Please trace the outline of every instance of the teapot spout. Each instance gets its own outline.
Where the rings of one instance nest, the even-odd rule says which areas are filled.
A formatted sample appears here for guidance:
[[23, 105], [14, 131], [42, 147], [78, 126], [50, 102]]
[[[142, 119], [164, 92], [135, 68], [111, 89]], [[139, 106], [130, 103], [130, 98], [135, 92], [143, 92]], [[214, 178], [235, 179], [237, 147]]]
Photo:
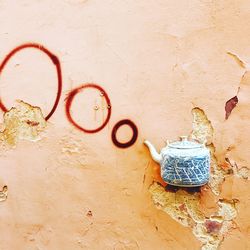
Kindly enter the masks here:
[[160, 155], [155, 148], [149, 141], [145, 140], [144, 143], [149, 149], [152, 157], [154, 161], [157, 161], [155, 162], [160, 163], [162, 159], [161, 153]]

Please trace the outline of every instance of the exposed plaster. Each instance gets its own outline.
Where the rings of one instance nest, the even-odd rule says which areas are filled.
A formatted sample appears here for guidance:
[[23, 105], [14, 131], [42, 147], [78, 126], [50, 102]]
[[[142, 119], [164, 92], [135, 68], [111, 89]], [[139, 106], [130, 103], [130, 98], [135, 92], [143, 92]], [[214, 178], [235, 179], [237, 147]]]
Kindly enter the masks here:
[[198, 240], [202, 242], [201, 250], [216, 250], [219, 246], [230, 229], [234, 228], [235, 226], [234, 220], [237, 215], [236, 205], [238, 201], [219, 200], [218, 203], [219, 210], [213, 214], [209, 217], [205, 216], [201, 209], [201, 194], [199, 193], [190, 194], [183, 190], [179, 190], [175, 193], [171, 192], [166, 192], [165, 188], [159, 183], [154, 182], [150, 187], [149, 190], [152, 196], [152, 200], [157, 208], [162, 210], [183, 226], [191, 228], [193, 233]]
[[83, 139], [84, 138], [79, 137], [79, 135], [77, 139], [77, 131], [73, 130], [67, 133], [67, 135], [62, 136], [59, 142], [60, 145], [62, 145], [60, 154], [56, 155], [57, 160], [60, 164], [61, 165], [74, 166], [80, 166], [86, 168], [88, 168], [88, 164], [86, 162], [87, 151], [89, 153], [90, 151]]
[[239, 167], [237, 163], [233, 160], [226, 157], [225, 159], [226, 161], [230, 166], [234, 175], [235, 176], [239, 178], [244, 178], [242, 179], [249, 180], [250, 178], [250, 170], [247, 166]]
[[149, 188], [154, 203], [157, 208], [162, 210], [172, 217], [177, 222], [186, 227], [190, 227], [195, 236], [202, 244], [201, 250], [217, 250], [228, 232], [235, 227], [234, 219], [236, 218], [237, 214], [236, 206], [239, 201], [234, 199], [230, 200], [221, 199], [217, 201], [217, 210], [207, 217], [202, 209], [202, 201], [201, 196], [205, 194], [202, 190], [207, 187], [210, 187], [215, 197], [221, 193], [221, 186], [224, 181], [227, 172], [219, 166], [215, 154], [215, 147], [213, 143], [213, 136], [214, 130], [211, 123], [202, 109], [196, 107], [192, 110], [193, 118], [193, 130], [191, 134], [191, 137], [202, 142], [207, 142], [207, 147], [209, 148], [211, 156], [211, 176], [208, 184], [204, 187], [197, 189], [192, 193], [185, 189], [179, 188], [173, 189], [165, 188], [159, 183], [154, 182]]
[[[4, 149], [15, 146], [19, 140], [25, 140], [36, 141], [40, 139], [39, 134], [46, 126], [46, 122], [43, 116], [40, 108], [32, 106], [22, 101], [18, 101], [17, 106], [12, 108], [3, 115], [4, 120], [2, 124], [0, 124], [0, 138], [1, 148]], [[5, 201], [8, 195], [8, 188], [5, 184], [0, 192], [0, 202]]]
[[226, 173], [225, 170], [220, 167], [217, 161], [215, 154], [215, 149], [214, 144], [212, 144], [208, 146], [211, 156], [211, 163], [210, 168], [211, 166], [210, 174], [210, 178], [208, 184], [212, 191], [215, 195], [219, 195], [221, 188], [222, 183], [224, 182]]
[[197, 107], [196, 107], [192, 109], [193, 121], [193, 125], [192, 123], [193, 129], [191, 135], [192, 138], [197, 140], [201, 142], [206, 142], [207, 145], [211, 145], [212, 143], [213, 136], [214, 130], [211, 124], [203, 110]]
[[8, 193], [8, 188], [5, 184], [5, 186], [3, 186], [2, 190], [0, 192], [0, 202], [5, 201], [7, 199]]
[[210, 151], [211, 159], [211, 172], [210, 179], [208, 184], [214, 194], [218, 195], [220, 191], [221, 186], [222, 182], [223, 184], [225, 171], [218, 165], [217, 160], [215, 154], [215, 147], [212, 141], [213, 141], [213, 136], [214, 130], [211, 123], [203, 110], [197, 107], [192, 109], [193, 121], [193, 130], [191, 134], [191, 138], [196, 139], [201, 142], [205, 142], [206, 141], [207, 146]]
[[241, 59], [238, 55], [228, 51], [227, 54], [231, 56], [236, 62], [239, 66], [247, 70], [250, 69], [250, 64], [247, 63]]
[[1, 123], [0, 140], [2, 146], [15, 146], [19, 140], [23, 140], [36, 141], [40, 139], [39, 133], [46, 127], [46, 122], [39, 107], [34, 107], [22, 101], [18, 101], [17, 106], [12, 108], [7, 112], [3, 115], [4, 121], [2, 125]]

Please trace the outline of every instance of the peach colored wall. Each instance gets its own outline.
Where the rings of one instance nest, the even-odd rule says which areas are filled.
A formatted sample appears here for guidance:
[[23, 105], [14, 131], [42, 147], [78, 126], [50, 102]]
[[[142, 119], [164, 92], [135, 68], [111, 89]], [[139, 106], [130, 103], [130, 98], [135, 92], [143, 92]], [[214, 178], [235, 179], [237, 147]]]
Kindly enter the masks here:
[[[0, 160], [0, 184], [3, 189], [0, 198], [0, 250], [31, 250], [130, 249], [172, 249], [250, 249], [249, 146], [250, 122], [250, 28], [250, 3], [246, 0], [231, 1], [187, 0], [107, 0], [103, 1], [89, 0], [34, 0], [0, 1], [0, 61], [15, 47], [28, 42], [40, 43], [57, 55], [61, 62], [63, 82], [62, 95], [56, 112], [38, 132], [20, 120], [29, 115], [43, 124], [42, 118], [28, 105], [20, 111], [2, 119], [2, 142], [8, 144], [12, 133], [11, 146], [2, 146]], [[190, 134], [201, 136], [203, 132], [211, 137], [209, 144], [213, 158], [213, 179], [200, 193], [191, 195], [181, 190], [175, 193], [165, 191], [159, 175], [159, 166], [152, 161], [147, 149], [142, 143], [145, 138], [150, 139], [159, 150], [167, 139], [176, 139], [179, 135]], [[7, 107], [11, 108], [17, 98], [40, 108], [45, 116], [49, 112], [56, 93], [56, 68], [45, 55], [36, 50], [28, 49], [20, 52], [11, 59], [0, 76], [0, 95]], [[78, 130], [69, 123], [65, 114], [65, 99], [69, 91], [87, 82], [99, 84], [107, 91], [112, 103], [112, 116], [107, 126], [97, 134], [87, 134]], [[97, 91], [87, 90], [78, 95], [72, 107], [72, 112], [76, 120], [87, 127], [94, 128], [100, 125], [107, 112], [105, 104]], [[139, 134], [137, 142], [129, 149], [119, 149], [113, 145], [110, 135], [114, 124], [121, 119], [131, 119], [138, 126]], [[237, 94], [239, 102], [225, 121], [225, 102]], [[131, 130], [124, 128], [119, 129], [118, 137], [125, 142], [131, 135]], [[214, 231], [206, 225], [217, 220], [220, 229]], [[100, 109], [94, 110], [96, 104]]]

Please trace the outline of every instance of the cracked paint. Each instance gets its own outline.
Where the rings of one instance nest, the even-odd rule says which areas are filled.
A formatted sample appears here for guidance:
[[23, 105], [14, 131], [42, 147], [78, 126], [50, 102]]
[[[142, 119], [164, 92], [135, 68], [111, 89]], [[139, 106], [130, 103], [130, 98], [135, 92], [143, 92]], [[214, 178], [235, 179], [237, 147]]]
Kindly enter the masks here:
[[191, 134], [191, 138], [196, 139], [201, 142], [206, 142], [207, 145], [212, 145], [213, 135], [214, 130], [204, 111], [201, 109], [197, 107], [192, 109], [193, 121], [193, 129]]
[[201, 250], [216, 250], [219, 246], [228, 232], [234, 228], [234, 220], [237, 216], [236, 203], [239, 201], [233, 201], [221, 200], [217, 202], [219, 207], [218, 211], [211, 215], [208, 219], [205, 215], [201, 210], [200, 193], [190, 194], [183, 190], [179, 190], [175, 193], [170, 192], [166, 192], [164, 188], [161, 184], [155, 182], [150, 186], [149, 190], [152, 196], [153, 201], [156, 207], [162, 210], [183, 226], [192, 228], [193, 233], [202, 243]]
[[191, 134], [191, 138], [196, 139], [201, 142], [206, 142], [207, 147], [210, 151], [211, 159], [211, 166], [210, 179], [208, 184], [212, 190], [214, 194], [218, 195], [220, 191], [221, 184], [223, 183], [225, 177], [224, 176], [225, 172], [218, 164], [215, 154], [215, 147], [213, 143], [213, 138], [214, 130], [211, 123], [208, 119], [205, 113], [202, 109], [198, 108], [194, 108], [193, 110], [192, 108], [193, 122], [193, 129]]
[[239, 167], [237, 163], [233, 160], [226, 157], [225, 159], [226, 161], [230, 166], [233, 172], [234, 176], [247, 180], [249, 180], [250, 178], [250, 171], [249, 167], [245, 166]]
[[[110, 123], [98, 134], [88, 135], [77, 131], [66, 119], [62, 97], [55, 112], [44, 129], [40, 118], [26, 119], [8, 124], [15, 126], [13, 135], [0, 133], [2, 143], [0, 162], [0, 192], [6, 184], [8, 188], [7, 200], [0, 203], [1, 250], [19, 249], [74, 250], [90, 249], [97, 250], [108, 249], [179, 250], [216, 249], [225, 250], [250, 249], [249, 148], [250, 120], [249, 27], [250, 17], [249, 12], [250, 4], [248, 0], [234, 1], [195, 0], [185, 1], [145, 0], [131, 1], [46, 0], [42, 1], [21, 0], [17, 1], [0, 1], [1, 45], [0, 57], [2, 61], [8, 51], [24, 42], [32, 41], [41, 43], [52, 50], [61, 62], [63, 85], [62, 96], [66, 96], [67, 92], [86, 82], [97, 82], [109, 93], [113, 109]], [[212, 158], [210, 182], [205, 187], [194, 189], [190, 192], [164, 185], [160, 177], [158, 165], [151, 160], [142, 143], [145, 138], [152, 140], [158, 149], [162, 148], [166, 139], [172, 140], [181, 135], [190, 134], [192, 120], [190, 112], [193, 108], [193, 138], [207, 142]], [[49, 58], [32, 50], [18, 53], [10, 60], [0, 78], [0, 90], [7, 107], [11, 107], [14, 99], [18, 98], [41, 107], [45, 115], [50, 110], [56, 94], [55, 83], [57, 77]], [[134, 121], [139, 129], [137, 143], [132, 147], [122, 151], [114, 147], [110, 138], [112, 128], [116, 122], [127, 117]], [[81, 120], [83, 125], [90, 125], [94, 118], [94, 110], [90, 108], [89, 118], [82, 115], [82, 107], [72, 110], [73, 115]], [[237, 95], [238, 101], [236, 108], [231, 102], [231, 115], [226, 119], [225, 103]], [[1, 123], [0, 132], [4, 132], [5, 124]], [[23, 128], [27, 128], [28, 135], [23, 135]], [[93, 100], [93, 105], [98, 104], [101, 113], [101, 105]], [[2, 200], [7, 197], [2, 191]]]
[[8, 193], [8, 188], [5, 184], [5, 186], [3, 186], [2, 190], [0, 192], [0, 202], [5, 201], [7, 199]]
[[234, 59], [240, 67], [241, 67], [248, 70], [250, 68], [250, 64], [242, 60], [238, 55], [231, 52], [227, 52], [227, 54], [234, 58]]
[[206, 142], [211, 154], [211, 176], [208, 184], [202, 187], [193, 193], [188, 193], [187, 189], [177, 188], [174, 192], [170, 192], [167, 187], [165, 188], [159, 183], [154, 182], [149, 188], [154, 203], [157, 208], [162, 210], [183, 226], [191, 228], [194, 235], [202, 243], [201, 250], [216, 250], [220, 245], [229, 231], [235, 228], [234, 220], [237, 215], [236, 205], [240, 201], [232, 199], [234, 200], [219, 199], [217, 202], [218, 209], [208, 217], [204, 213], [202, 209], [202, 203], [201, 196], [207, 185], [217, 197], [221, 192], [221, 186], [225, 179], [226, 171], [219, 166], [215, 154], [215, 147], [213, 143], [213, 136], [214, 130], [211, 123], [202, 109], [196, 107], [192, 110], [193, 118], [193, 128], [191, 137], [200, 141], [201, 142]]
[[[239, 101], [238, 96], [239, 93], [241, 88], [240, 89], [241, 82], [238, 88], [237, 93], [234, 97], [230, 98], [225, 104], [225, 119], [227, 120], [231, 114], [232, 111], [236, 106]], [[250, 64], [242, 60], [238, 55], [231, 52], [227, 52], [227, 54], [234, 58], [234, 59], [239, 66], [245, 70], [241, 78], [241, 81], [242, 81], [245, 75], [249, 69], [250, 68]]]
[[18, 101], [17, 106], [12, 108], [4, 114], [4, 121], [2, 125], [2, 131], [0, 135], [1, 142], [10, 146], [15, 146], [19, 140], [23, 140], [36, 141], [40, 139], [39, 133], [46, 127], [46, 122], [39, 107], [34, 107], [22, 101]]

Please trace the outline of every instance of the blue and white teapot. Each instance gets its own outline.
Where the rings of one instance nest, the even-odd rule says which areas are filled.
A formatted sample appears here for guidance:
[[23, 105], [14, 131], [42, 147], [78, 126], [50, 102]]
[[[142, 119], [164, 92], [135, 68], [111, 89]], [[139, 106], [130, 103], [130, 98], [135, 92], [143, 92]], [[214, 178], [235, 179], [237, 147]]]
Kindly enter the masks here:
[[161, 165], [161, 175], [164, 181], [169, 184], [176, 186], [190, 187], [194, 187], [201, 186], [205, 184], [209, 181], [210, 169], [210, 151], [206, 148], [205, 143], [201, 144], [196, 141], [192, 140], [188, 140], [188, 136], [181, 136], [179, 141], [176, 141], [171, 143], [167, 142], [167, 146], [162, 149], [160, 155], [156, 150], [154, 146], [148, 141], [144, 141], [145, 145], [147, 145], [150, 151], [152, 158]]

